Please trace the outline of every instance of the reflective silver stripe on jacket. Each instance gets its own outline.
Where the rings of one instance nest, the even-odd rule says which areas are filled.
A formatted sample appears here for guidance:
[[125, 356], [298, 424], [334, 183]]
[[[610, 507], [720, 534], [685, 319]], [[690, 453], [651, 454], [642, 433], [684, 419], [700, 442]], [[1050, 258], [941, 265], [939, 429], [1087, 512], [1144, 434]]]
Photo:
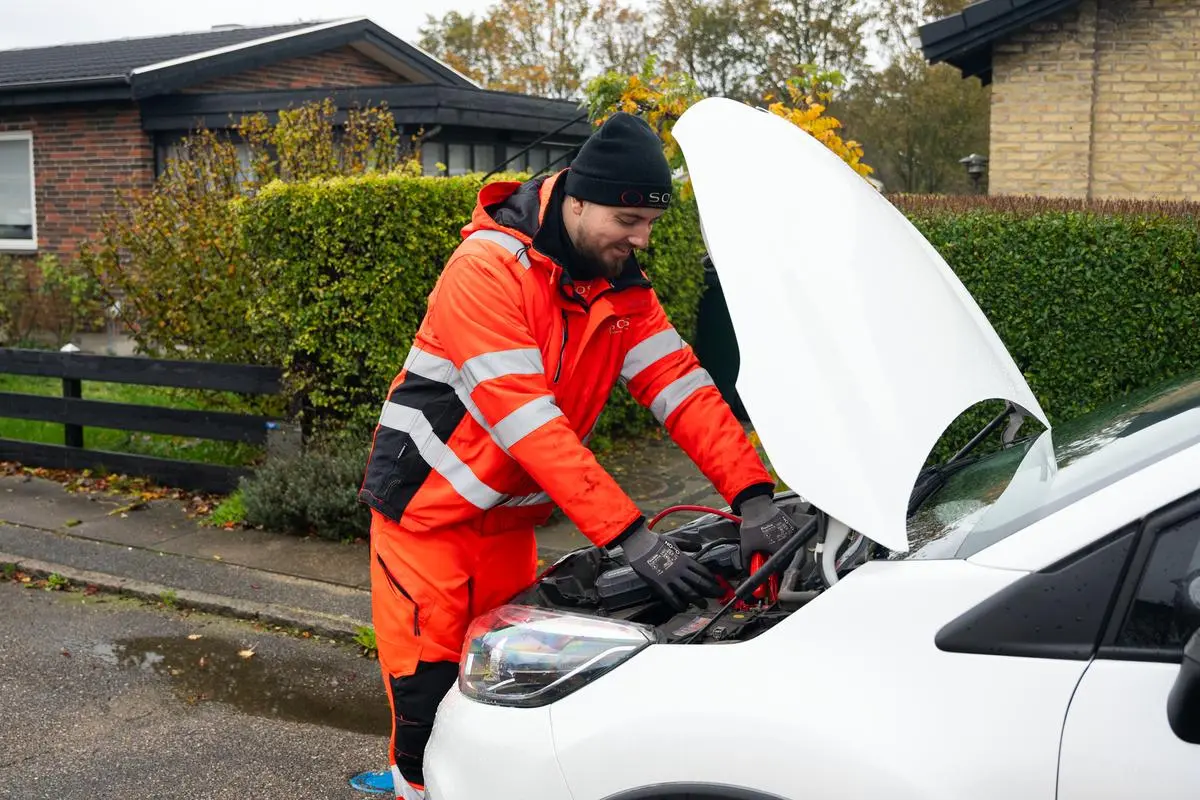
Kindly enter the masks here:
[[540, 351], [535, 347], [489, 352], [474, 357], [464, 362], [461, 373], [465, 380], [468, 388], [471, 392], [481, 383], [488, 380], [511, 375], [532, 375], [545, 374]]
[[495, 433], [505, 448], [510, 448], [526, 436], [539, 428], [546, 423], [562, 415], [561, 409], [556, 405], [552, 396], [546, 395], [533, 399], [510, 413], [496, 424]]
[[[513, 438], [497, 433], [502, 425], [515, 430], [522, 417], [513, 417], [523, 409], [512, 412], [494, 428], [487, 421], [471, 396], [471, 391], [482, 381], [507, 375], [538, 374], [544, 372], [539, 351], [535, 348], [510, 350], [484, 354], [468, 360], [460, 372], [450, 360], [430, 354], [413, 345], [405, 362], [404, 369], [427, 379], [449, 385], [472, 417], [504, 452], [510, 455], [508, 447], [524, 435]], [[543, 418], [527, 432], [562, 413], [553, 405], [553, 413]], [[537, 398], [553, 404], [553, 398]]]
[[531, 268], [531, 263], [526, 252], [527, 246], [516, 237], [505, 232], [493, 230], [477, 230], [469, 235], [466, 239], [480, 239], [497, 243], [514, 255], [522, 266], [526, 269]]
[[500, 503], [506, 497], [487, 485], [456, 455], [452, 449], [438, 438], [424, 414], [418, 409], [388, 401], [384, 406], [379, 425], [408, 434], [412, 439], [422, 458], [432, 469], [450, 483], [459, 495], [481, 510], [489, 509]]
[[660, 424], [665, 424], [667, 418], [694, 393], [703, 387], [715, 385], [710, 375], [705, 369], [699, 367], [664, 387], [653, 400], [650, 405], [650, 410]]
[[683, 349], [685, 344], [675, 329], [671, 327], [647, 338], [629, 350], [623, 362], [621, 373], [621, 380], [626, 383], [632, 381], [640, 373], [662, 358]]

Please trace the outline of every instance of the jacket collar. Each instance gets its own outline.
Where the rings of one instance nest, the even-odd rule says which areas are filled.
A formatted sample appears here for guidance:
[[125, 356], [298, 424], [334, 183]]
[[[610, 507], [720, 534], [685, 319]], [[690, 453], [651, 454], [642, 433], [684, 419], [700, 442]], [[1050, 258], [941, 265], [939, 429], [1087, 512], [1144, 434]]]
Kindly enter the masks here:
[[[562, 192], [558, 191], [567, 169], [555, 174], [533, 179], [524, 183], [514, 181], [490, 183], [480, 191], [471, 223], [462, 230], [464, 236], [478, 229], [500, 230], [516, 237], [530, 248], [531, 261], [549, 270], [560, 286], [572, 283], [567, 268], [550, 254], [556, 249], [549, 244], [555, 236], [544, 227], [551, 204], [561, 202]], [[652, 285], [632, 253], [623, 273], [611, 282], [613, 290], [637, 287], [648, 288]], [[550, 222], [555, 225], [561, 224], [554, 213]], [[568, 296], [574, 298], [574, 292], [567, 292]]]

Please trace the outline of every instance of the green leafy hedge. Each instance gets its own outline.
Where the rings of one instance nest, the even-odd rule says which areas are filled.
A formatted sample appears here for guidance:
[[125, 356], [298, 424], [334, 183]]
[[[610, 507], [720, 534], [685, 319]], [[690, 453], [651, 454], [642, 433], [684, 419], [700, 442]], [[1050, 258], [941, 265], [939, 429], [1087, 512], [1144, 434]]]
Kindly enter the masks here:
[[[1090, 203], [1020, 198], [944, 198], [893, 196], [892, 200], [941, 253], [979, 303], [1022, 368], [1053, 422], [1085, 412], [1129, 389], [1200, 365], [1200, 206], [1147, 203]], [[259, 287], [250, 301], [249, 317], [260, 342], [288, 371], [312, 418], [367, 435], [387, 385], [399, 367], [425, 310], [426, 298], [471, 213], [480, 184], [479, 176], [448, 178], [370, 175], [293, 184], [276, 183], [237, 206], [241, 233]], [[651, 250], [643, 260], [668, 313], [686, 339], [694, 340], [699, 302], [703, 292], [702, 245], [694, 202], [683, 198], [656, 226]], [[597, 431], [597, 445], [653, 428], [652, 418], [618, 387]], [[999, 407], [993, 403], [968, 415], [950, 430], [932, 455], [943, 459]]]
[[[1014, 357], [1053, 424], [1086, 412], [1132, 389], [1200, 367], [1200, 205], [1152, 203], [1090, 203], [1017, 198], [977, 199], [891, 198], [939, 252], [971, 292]], [[991, 406], [965, 417], [949, 431], [933, 455], [944, 459], [998, 407]]]
[[[372, 175], [292, 184], [275, 183], [238, 205], [240, 229], [260, 287], [248, 309], [252, 328], [290, 374], [292, 388], [304, 401], [311, 418], [366, 431], [374, 421], [389, 383], [399, 369], [425, 311], [427, 297], [448, 257], [461, 240], [460, 229], [470, 218], [481, 184], [478, 176], [446, 178]], [[703, 289], [702, 246], [694, 205], [682, 200], [656, 226], [653, 249], [644, 260], [667, 311], [686, 339], [694, 330], [697, 306]], [[623, 389], [616, 389], [613, 402], [597, 429], [598, 441], [624, 433], [635, 433], [654, 423], [649, 414], [635, 404]]]

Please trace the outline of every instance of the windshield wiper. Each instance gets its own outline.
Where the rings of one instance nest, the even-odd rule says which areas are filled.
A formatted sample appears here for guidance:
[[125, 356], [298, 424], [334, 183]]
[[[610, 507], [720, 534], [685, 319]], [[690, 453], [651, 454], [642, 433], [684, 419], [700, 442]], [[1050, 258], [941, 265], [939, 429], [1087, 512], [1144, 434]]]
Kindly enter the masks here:
[[977, 460], [970, 455], [974, 450], [1003, 424], [1008, 420], [1008, 426], [1002, 437], [1002, 442], [1005, 447], [1011, 445], [1026, 416], [1025, 411], [1009, 402], [1003, 411], [990, 421], [956, 453], [944, 463], [927, 468], [918, 475], [908, 506], [907, 517], [911, 518], [929, 497], [944, 485], [951, 475]]

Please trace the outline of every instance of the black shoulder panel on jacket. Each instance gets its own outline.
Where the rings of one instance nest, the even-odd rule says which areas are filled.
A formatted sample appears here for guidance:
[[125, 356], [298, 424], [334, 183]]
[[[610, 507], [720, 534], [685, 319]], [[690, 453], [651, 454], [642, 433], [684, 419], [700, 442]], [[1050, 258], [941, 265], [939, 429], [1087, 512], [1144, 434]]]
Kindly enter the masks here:
[[1130, 526], [1107, 537], [1062, 561], [1023, 577], [944, 626], [935, 637], [936, 646], [944, 651], [987, 655], [1086, 660], [1094, 653], [1111, 609], [1116, 591], [1132, 552], [1138, 526]]

